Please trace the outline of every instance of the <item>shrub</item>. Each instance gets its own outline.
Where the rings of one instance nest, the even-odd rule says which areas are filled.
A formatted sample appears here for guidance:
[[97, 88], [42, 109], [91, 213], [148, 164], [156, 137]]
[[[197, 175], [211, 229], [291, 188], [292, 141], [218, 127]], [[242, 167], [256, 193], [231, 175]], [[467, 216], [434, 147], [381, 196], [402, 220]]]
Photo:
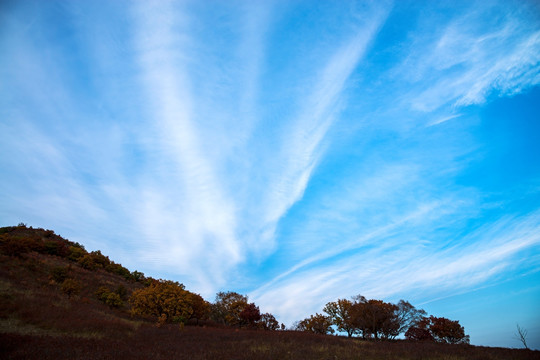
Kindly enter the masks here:
[[132, 272], [130, 278], [138, 282], [141, 282], [145, 280], [145, 278], [144, 273], [140, 272], [135, 270], [135, 271]]
[[127, 300], [127, 290], [123, 285], [119, 285], [115, 291], [116, 295], [117, 293], [123, 301], [126, 300]]
[[109, 263], [111, 264], [106, 265], [105, 270], [111, 273], [113, 273], [119, 275], [123, 277], [127, 280], [130, 279], [131, 275], [130, 271], [126, 268], [119, 264], [117, 264], [113, 262]]
[[63, 281], [61, 288], [64, 293], [68, 295], [68, 298], [71, 298], [71, 296], [76, 295], [80, 293], [81, 287], [80, 283], [73, 279], [69, 278]]
[[58, 283], [62, 283], [66, 280], [68, 273], [68, 268], [64, 267], [55, 267], [51, 269], [50, 274], [50, 278], [56, 282]]
[[28, 237], [8, 233], [0, 235], [0, 249], [5, 255], [16, 257], [20, 257], [24, 254], [32, 251], [43, 252], [44, 246], [42, 242], [34, 237]]
[[105, 268], [111, 264], [111, 262], [107, 256], [105, 256], [99, 251], [94, 251], [83, 256], [79, 258], [78, 263], [84, 268], [90, 270], [95, 270], [99, 268]]
[[68, 259], [73, 261], [77, 261], [82, 257], [86, 255], [87, 253], [83, 248], [75, 246], [70, 246], [69, 249]]
[[46, 240], [44, 243], [45, 248], [44, 251], [47, 254], [51, 255], [55, 255], [63, 257], [68, 257], [69, 253], [69, 249], [67, 245], [64, 241], [52, 240]]
[[124, 306], [124, 303], [122, 299], [121, 295], [116, 292], [111, 291], [109, 288], [105, 287], [100, 287], [96, 292], [96, 297], [102, 302], [107, 305], [111, 308], [119, 308]]

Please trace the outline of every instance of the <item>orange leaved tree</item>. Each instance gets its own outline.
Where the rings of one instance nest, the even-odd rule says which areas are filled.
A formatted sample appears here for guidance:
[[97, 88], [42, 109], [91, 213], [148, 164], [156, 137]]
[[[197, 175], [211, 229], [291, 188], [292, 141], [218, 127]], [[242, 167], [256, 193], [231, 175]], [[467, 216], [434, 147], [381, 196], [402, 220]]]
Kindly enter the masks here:
[[185, 323], [192, 315], [194, 311], [191, 302], [191, 293], [186, 290], [183, 284], [168, 280], [154, 280], [148, 287], [134, 291], [129, 301], [131, 305], [131, 311], [133, 315], [154, 316], [162, 321], [180, 323]]

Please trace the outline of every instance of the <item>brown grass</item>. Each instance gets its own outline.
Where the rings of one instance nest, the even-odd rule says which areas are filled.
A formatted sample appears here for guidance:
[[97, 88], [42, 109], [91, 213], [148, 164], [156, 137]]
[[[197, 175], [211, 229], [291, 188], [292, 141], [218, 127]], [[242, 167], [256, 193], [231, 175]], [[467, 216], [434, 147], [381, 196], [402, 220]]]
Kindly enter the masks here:
[[0, 334], [0, 357], [7, 359], [191, 359], [345, 359], [379, 360], [384, 359], [426, 359], [443, 360], [466, 359], [477, 360], [540, 359], [540, 353], [536, 351], [480, 347], [464, 345], [460, 346], [429, 343], [411, 343], [403, 341], [389, 342], [369, 342], [332, 336], [321, 336], [297, 332], [273, 332], [194, 327], [187, 327], [182, 331], [178, 326], [168, 325], [161, 328], [148, 324], [133, 332], [124, 336], [94, 338], [90, 337], [52, 336], [13, 334]]

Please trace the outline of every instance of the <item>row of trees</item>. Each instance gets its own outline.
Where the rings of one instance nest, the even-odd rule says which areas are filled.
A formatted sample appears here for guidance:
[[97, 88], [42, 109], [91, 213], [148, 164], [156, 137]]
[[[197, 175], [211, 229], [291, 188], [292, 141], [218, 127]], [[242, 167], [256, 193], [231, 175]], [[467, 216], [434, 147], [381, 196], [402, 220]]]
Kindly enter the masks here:
[[134, 291], [129, 300], [132, 314], [136, 316], [145, 316], [157, 318], [159, 322], [182, 323], [193, 321], [209, 320], [222, 325], [241, 327], [259, 328], [267, 330], [276, 330], [285, 326], [279, 324], [273, 315], [269, 313], [261, 313], [259, 307], [254, 304], [248, 302], [248, 297], [234, 292], [219, 292], [214, 303], [207, 302], [199, 295], [186, 290], [183, 284], [167, 280], [157, 280], [153, 279], [147, 287]]
[[324, 314], [317, 313], [295, 324], [295, 330], [306, 331], [322, 334], [332, 334], [336, 331], [346, 333], [350, 337], [357, 335], [365, 339], [394, 339], [402, 333], [408, 340], [430, 340], [448, 343], [469, 343], [469, 337], [465, 335], [464, 328], [456, 321], [432, 316], [428, 317], [425, 311], [421, 309], [417, 309], [407, 301], [401, 300], [396, 304], [373, 299], [369, 300], [359, 294], [351, 299], [341, 299], [327, 303], [323, 309]]

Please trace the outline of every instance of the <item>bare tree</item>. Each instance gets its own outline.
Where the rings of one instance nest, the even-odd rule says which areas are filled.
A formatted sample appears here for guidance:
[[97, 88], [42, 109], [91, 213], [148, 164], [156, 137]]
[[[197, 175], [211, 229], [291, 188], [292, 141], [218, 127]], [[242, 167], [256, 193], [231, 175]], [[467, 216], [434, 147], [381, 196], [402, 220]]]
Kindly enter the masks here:
[[517, 328], [517, 333], [515, 334], [515, 338], [522, 342], [522, 343], [526, 349], [529, 349], [526, 342], [526, 339], [528, 332], [526, 329], [520, 327], [519, 324], [516, 324]]

